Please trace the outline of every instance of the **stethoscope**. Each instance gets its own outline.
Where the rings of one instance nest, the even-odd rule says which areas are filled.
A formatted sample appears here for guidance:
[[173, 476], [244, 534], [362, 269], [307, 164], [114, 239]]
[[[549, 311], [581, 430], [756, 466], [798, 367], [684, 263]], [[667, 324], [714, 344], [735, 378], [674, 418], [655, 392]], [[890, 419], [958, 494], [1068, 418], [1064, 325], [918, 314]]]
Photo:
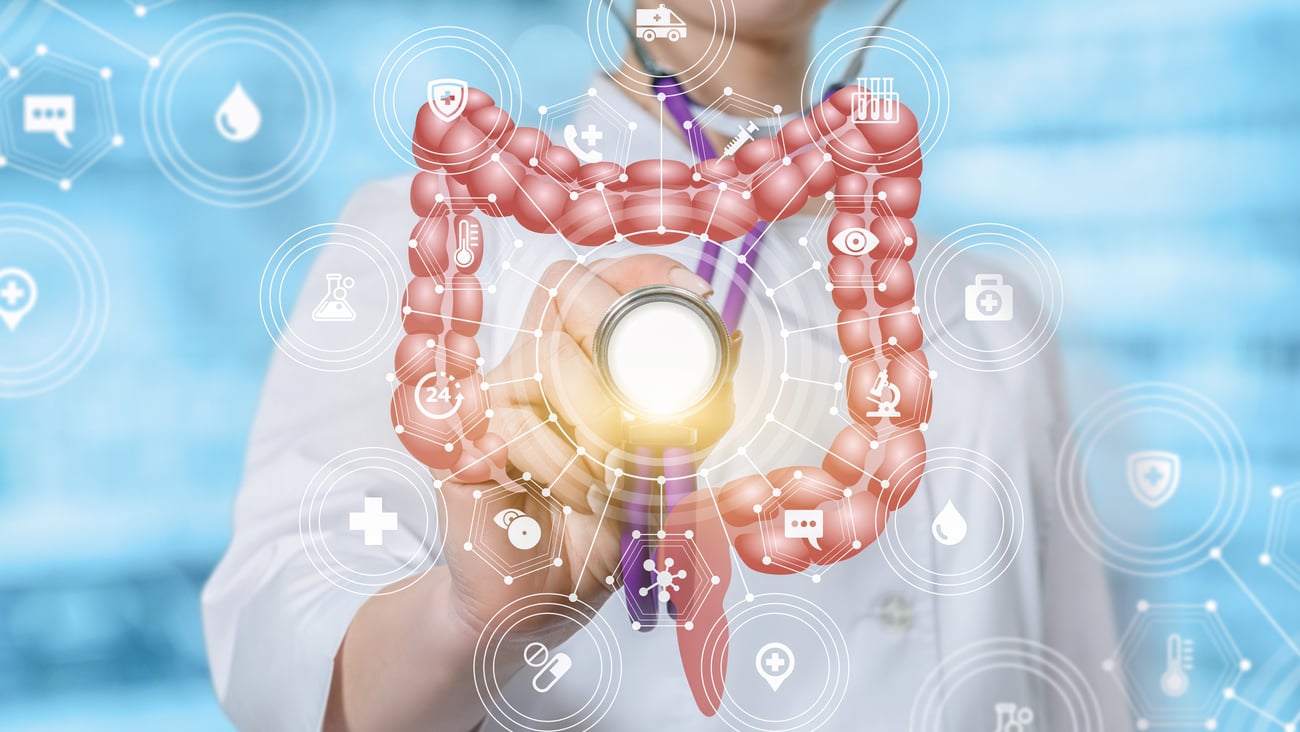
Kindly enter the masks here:
[[[623, 295], [598, 325], [593, 353], [599, 376], [625, 413], [625, 438], [633, 467], [626, 490], [632, 497], [625, 512], [621, 564], [625, 600], [635, 629], [648, 630], [657, 624], [658, 603], [665, 602], [671, 615], [676, 615], [670, 592], [677, 572], [667, 559], [661, 567], [652, 540], [669, 511], [696, 489], [690, 434], [685, 434], [672, 422], [682, 414], [651, 414], [621, 389], [614, 343], [630, 315], [644, 308], [675, 308], [698, 317], [714, 340], [713, 348], [703, 347], [695, 360], [714, 369], [712, 379], [693, 408], [708, 404], [732, 375], [733, 364], [727, 359], [729, 335], [739, 323], [768, 222], [760, 221], [743, 237], [739, 250], [745, 264], [736, 266], [720, 315], [705, 299], [684, 290], [662, 286], [642, 288]], [[665, 110], [684, 133], [693, 157], [699, 162], [720, 156], [696, 118], [696, 106], [677, 76], [654, 61], [629, 19], [615, 10], [613, 0], [603, 1], [626, 33], [637, 61], [651, 78], [651, 91], [660, 97]], [[824, 91], [823, 100], [858, 80], [873, 38], [867, 36], [854, 51], [843, 74]], [[722, 245], [705, 239], [696, 274], [713, 284]], [[885, 27], [905, 0], [889, 0], [872, 25]], [[659, 500], [655, 501], [655, 484], [662, 486]]]

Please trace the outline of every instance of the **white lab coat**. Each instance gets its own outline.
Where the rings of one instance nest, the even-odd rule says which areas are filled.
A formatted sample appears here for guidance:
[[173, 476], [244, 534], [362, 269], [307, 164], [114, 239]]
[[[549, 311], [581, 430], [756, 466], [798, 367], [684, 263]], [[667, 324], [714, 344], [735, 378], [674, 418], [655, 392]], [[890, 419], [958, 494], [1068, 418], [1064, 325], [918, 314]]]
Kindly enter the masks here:
[[[997, 461], [1015, 484], [1028, 518], [1022, 547], [1010, 568], [989, 587], [962, 597], [940, 597], [913, 588], [888, 566], [878, 545], [835, 567], [817, 584], [800, 575], [775, 577], [742, 569], [731, 585], [729, 602], [741, 602], [745, 592], [798, 594], [826, 610], [846, 640], [850, 664], [849, 691], [824, 730], [906, 730], [923, 683], [945, 658], [978, 641], [1000, 637], [1025, 638], [1057, 649], [1083, 673], [1103, 705], [1106, 730], [1127, 729], [1126, 712], [1117, 684], [1100, 669], [1116, 642], [1105, 573], [1060, 523], [1053, 465], [1064, 428], [1063, 395], [1051, 349], [1015, 370], [993, 374], [968, 372], [930, 353], [930, 366], [939, 372], [927, 445], [975, 449]], [[391, 428], [389, 412], [391, 357], [342, 374], [312, 370], [276, 353], [251, 433], [243, 485], [236, 500], [233, 543], [203, 592], [205, 633], [215, 688], [224, 709], [242, 730], [318, 730], [330, 685], [333, 656], [364, 597], [327, 582], [308, 560], [299, 531], [299, 504], [313, 475], [325, 462], [357, 447], [401, 448]], [[725, 730], [724, 723], [698, 713], [682, 674], [671, 631], [633, 632], [618, 594], [601, 611], [615, 630], [622, 656], [621, 692], [598, 730]], [[338, 547], [355, 547], [339, 561], [384, 569], [421, 541], [420, 506], [398, 488], [386, 494], [382, 473], [353, 483], [327, 506], [322, 523], [335, 528]], [[942, 711], [944, 732], [994, 731], [994, 703], [1012, 701], [1036, 709], [1035, 731], [1055, 732], [1073, 729], [1058, 700], [1032, 674], [1004, 668], [958, 688]], [[968, 569], [969, 555], [935, 544], [929, 527], [946, 500], [982, 490], [958, 470], [928, 474], [916, 498], [890, 519], [915, 560], [942, 572]], [[351, 199], [340, 220], [376, 233], [402, 261], [414, 218], [408, 203], [409, 178], [367, 184]], [[733, 436], [753, 428], [774, 382], [761, 366], [776, 340], [769, 303], [755, 296], [740, 325], [747, 337], [736, 394], [764, 396], [742, 414]], [[779, 408], [812, 439], [826, 446], [842, 423], [824, 411], [836, 398], [823, 387], [791, 381]], [[778, 224], [760, 256], [759, 274], [768, 282], [783, 283], [808, 266], [809, 257], [795, 242], [812, 224], [808, 216]], [[790, 329], [835, 321], [836, 314], [819, 272], [791, 280], [781, 314]], [[346, 512], [360, 510], [363, 493], [386, 495], [385, 509], [399, 512], [402, 528], [379, 549], [350, 542]], [[839, 377], [835, 329], [814, 330], [790, 355], [790, 373], [830, 383]], [[519, 677], [508, 688], [513, 702], [542, 713], [586, 697], [596, 664], [576, 659], [568, 683], [538, 698]], [[601, 78], [594, 85], [619, 114], [638, 123], [629, 158], [653, 157], [661, 151], [656, 121]], [[823, 451], [786, 433], [768, 431], [749, 455], [771, 456], [759, 466], [819, 465]], [[518, 324], [532, 286], [516, 275], [503, 273], [497, 295], [487, 297], [485, 322]], [[568, 252], [561, 242], [518, 230], [526, 245], [512, 256], [512, 269], [538, 272]], [[292, 321], [306, 329], [326, 273], [339, 270], [337, 256], [327, 249], [312, 267]], [[349, 301], [359, 310], [384, 306], [385, 284], [377, 272], [359, 272]], [[733, 643], [731, 673], [736, 703], [745, 706], [754, 661]], [[1001, 525], [993, 501], [965, 505], [972, 536]], [[485, 326], [479, 338], [488, 368], [505, 352], [514, 333]], [[966, 340], [978, 340], [954, 301], [944, 320]], [[713, 473], [715, 485], [754, 469], [734, 460]], [[685, 245], [655, 250], [693, 265], [699, 249]], [[663, 155], [687, 160], [686, 146], [667, 134]], [[725, 262], [717, 280], [720, 300], [731, 270]], [[824, 221], [809, 246], [825, 247]], [[730, 454], [736, 445], [725, 440], [714, 454]], [[816, 668], [817, 660], [803, 654], [801, 668]]]

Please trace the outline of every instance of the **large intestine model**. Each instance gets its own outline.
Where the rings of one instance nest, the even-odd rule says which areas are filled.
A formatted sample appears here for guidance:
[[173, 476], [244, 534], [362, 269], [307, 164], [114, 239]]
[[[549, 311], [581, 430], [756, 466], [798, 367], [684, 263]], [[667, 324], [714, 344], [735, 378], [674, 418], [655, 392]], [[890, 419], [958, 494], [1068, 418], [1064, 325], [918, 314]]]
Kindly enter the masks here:
[[[890, 513], [908, 501], [918, 486], [925, 462], [924, 434], [931, 410], [931, 372], [924, 354], [910, 262], [916, 252], [916, 232], [911, 220], [918, 206], [922, 165], [916, 117], [901, 104], [895, 125], [855, 124], [853, 89], [841, 90], [772, 137], [748, 142], [730, 158], [705, 160], [694, 165], [650, 158], [624, 167], [611, 162], [584, 163], [537, 128], [520, 127], [482, 91], [469, 89], [462, 113], [450, 119], [422, 105], [412, 147], [421, 169], [411, 187], [411, 205], [420, 219], [410, 239], [411, 280], [403, 304], [406, 336], [397, 350], [392, 417], [404, 447], [439, 476], [465, 483], [508, 483], [508, 444], [491, 430], [491, 410], [480, 372], [483, 363], [475, 340], [483, 315], [483, 292], [475, 273], [483, 257], [457, 257], [458, 231], [477, 211], [491, 217], [513, 217], [521, 227], [540, 234], [559, 234], [580, 247], [598, 247], [622, 239], [650, 247], [676, 243], [690, 235], [717, 243], [739, 239], [760, 221], [775, 221], [799, 212], [810, 198], [828, 197], [837, 209], [828, 229], [830, 295], [839, 310], [838, 337], [848, 361], [845, 391], [851, 421], [834, 439], [820, 466], [793, 466], [743, 478], [683, 498], [665, 520], [666, 533], [691, 535], [714, 575], [681, 577], [673, 602], [693, 606], [695, 622], [677, 625], [683, 664], [700, 708], [711, 715], [721, 702], [728, 646], [723, 596], [730, 577], [730, 549], [755, 571], [784, 575], [854, 557], [879, 536]], [[824, 520], [820, 548], [782, 532], [782, 512], [792, 509], [822, 509]], [[434, 394], [452, 385], [458, 407], [450, 415], [414, 407], [424, 391]], [[898, 398], [881, 397], [885, 385], [897, 389]], [[671, 553], [678, 544], [666, 543], [659, 554]]]

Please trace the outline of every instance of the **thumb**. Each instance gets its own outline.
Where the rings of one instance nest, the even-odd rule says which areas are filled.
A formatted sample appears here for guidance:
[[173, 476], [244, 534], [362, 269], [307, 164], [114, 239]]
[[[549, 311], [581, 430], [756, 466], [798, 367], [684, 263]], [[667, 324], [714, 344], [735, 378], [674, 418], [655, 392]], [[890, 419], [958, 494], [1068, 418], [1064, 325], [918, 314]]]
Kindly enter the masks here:
[[[692, 532], [694, 546], [699, 552], [695, 562], [704, 565], [681, 580], [681, 588], [674, 599], [678, 617], [677, 632], [679, 652], [685, 674], [698, 707], [705, 715], [713, 716], [720, 706], [726, 677], [729, 633], [725, 611], [725, 598], [732, 571], [730, 545], [725, 527], [709, 490], [700, 490], [683, 499], [671, 512], [666, 523], [666, 531], [674, 536]], [[660, 549], [660, 561], [673, 554], [685, 554], [682, 544], [665, 544]], [[689, 560], [689, 556], [678, 556], [675, 561], [680, 565]]]

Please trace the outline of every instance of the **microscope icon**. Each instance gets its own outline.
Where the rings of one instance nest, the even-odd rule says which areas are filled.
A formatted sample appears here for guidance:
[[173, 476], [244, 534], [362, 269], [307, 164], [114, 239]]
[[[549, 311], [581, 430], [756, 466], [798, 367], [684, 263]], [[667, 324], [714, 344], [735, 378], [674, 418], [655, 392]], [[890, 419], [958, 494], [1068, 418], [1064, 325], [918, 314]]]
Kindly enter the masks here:
[[997, 716], [997, 726], [995, 732], [1027, 732], [1027, 726], [1033, 722], [1035, 717], [1034, 711], [1028, 707], [1023, 707], [1013, 702], [995, 703], [994, 710]]
[[[887, 369], [881, 369], [869, 393], [877, 402], [877, 409], [866, 414], [870, 417], [900, 417], [897, 407], [901, 400], [900, 389], [889, 381]], [[885, 396], [885, 390], [889, 391], [889, 397]]]

